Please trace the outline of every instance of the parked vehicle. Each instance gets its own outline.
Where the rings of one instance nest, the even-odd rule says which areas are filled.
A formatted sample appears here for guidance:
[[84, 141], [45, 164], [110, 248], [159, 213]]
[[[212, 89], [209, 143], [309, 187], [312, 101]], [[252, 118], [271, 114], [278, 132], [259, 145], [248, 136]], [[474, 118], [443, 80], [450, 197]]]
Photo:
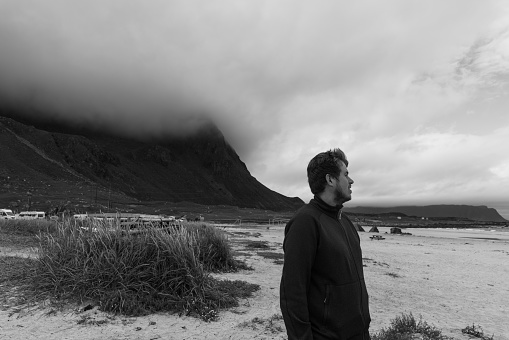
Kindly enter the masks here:
[[15, 217], [11, 209], [0, 209], [0, 219], [14, 219]]
[[43, 219], [47, 216], [45, 216], [45, 212], [37, 211], [22, 211], [17, 215], [17, 219]]

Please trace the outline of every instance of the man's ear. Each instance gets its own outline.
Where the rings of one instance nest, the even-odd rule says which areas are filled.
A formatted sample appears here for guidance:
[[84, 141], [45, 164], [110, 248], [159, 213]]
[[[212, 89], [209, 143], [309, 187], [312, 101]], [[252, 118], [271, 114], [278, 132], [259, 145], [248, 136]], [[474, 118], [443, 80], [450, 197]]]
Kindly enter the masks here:
[[333, 178], [330, 174], [326, 174], [326, 183], [330, 185], [334, 184], [332, 182]]

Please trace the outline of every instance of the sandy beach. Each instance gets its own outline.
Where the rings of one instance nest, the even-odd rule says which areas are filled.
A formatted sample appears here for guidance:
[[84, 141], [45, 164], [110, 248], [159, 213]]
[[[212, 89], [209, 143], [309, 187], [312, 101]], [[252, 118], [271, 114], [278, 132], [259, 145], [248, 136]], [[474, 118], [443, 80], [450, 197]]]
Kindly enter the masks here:
[[[403, 313], [411, 313], [442, 330], [444, 334], [457, 339], [469, 339], [460, 329], [473, 324], [482, 326], [486, 335], [494, 335], [494, 340], [509, 340], [509, 232], [498, 230], [407, 229], [412, 235], [386, 235], [387, 229], [382, 227], [379, 234], [384, 240], [370, 240], [374, 233], [360, 232], [372, 320], [371, 329], [372, 333], [389, 326], [390, 320]], [[239, 227], [223, 227], [229, 234], [235, 249], [242, 253], [239, 258], [244, 260], [255, 270], [217, 275], [232, 280], [242, 280], [259, 284], [261, 288], [253, 297], [239, 301], [241, 306], [220, 312], [218, 321], [208, 323], [194, 318], [165, 313], [133, 318], [103, 313], [95, 308], [86, 311], [78, 307], [60, 311], [49, 308], [16, 309], [10, 306], [2, 306], [0, 313], [0, 339], [109, 339], [144, 340], [167, 339], [287, 339], [279, 309], [279, 283], [282, 266], [271, 259], [256, 254], [261, 251], [282, 252], [283, 226], [253, 226]], [[266, 241], [271, 249], [254, 249], [244, 247], [247, 240]], [[0, 256], [26, 254], [22, 251], [3, 248], [0, 252]]]

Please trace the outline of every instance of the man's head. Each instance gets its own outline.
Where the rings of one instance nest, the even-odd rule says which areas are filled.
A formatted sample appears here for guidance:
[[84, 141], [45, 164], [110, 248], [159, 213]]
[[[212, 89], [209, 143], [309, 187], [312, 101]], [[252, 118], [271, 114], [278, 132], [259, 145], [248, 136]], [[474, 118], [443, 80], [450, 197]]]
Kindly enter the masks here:
[[[348, 175], [348, 161], [343, 151], [337, 148], [318, 154], [309, 162], [307, 170], [308, 182], [311, 190], [313, 194], [321, 196], [327, 203], [333, 203], [333, 205], [339, 205], [351, 199], [351, 191], [350, 187], [353, 181]], [[326, 200], [330, 198], [329, 202]]]

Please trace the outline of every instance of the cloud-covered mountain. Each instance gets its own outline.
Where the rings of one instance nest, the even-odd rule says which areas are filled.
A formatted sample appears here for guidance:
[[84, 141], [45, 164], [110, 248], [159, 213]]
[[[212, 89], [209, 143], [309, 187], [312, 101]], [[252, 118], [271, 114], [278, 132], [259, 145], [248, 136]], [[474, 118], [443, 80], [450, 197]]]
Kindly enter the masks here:
[[86, 206], [97, 203], [113, 202], [117, 205], [131, 205], [141, 201], [192, 202], [207, 205], [227, 205], [274, 210], [292, 210], [303, 204], [299, 198], [289, 198], [269, 189], [255, 179], [217, 128], [211, 123], [203, 126], [191, 135], [148, 141], [129, 139], [98, 132], [82, 130], [81, 134], [64, 133], [61, 126], [48, 131], [24, 124], [7, 117], [0, 118], [0, 206], [26, 205], [29, 196], [33, 208], [46, 210], [59, 201], [70, 202], [75, 205]]

